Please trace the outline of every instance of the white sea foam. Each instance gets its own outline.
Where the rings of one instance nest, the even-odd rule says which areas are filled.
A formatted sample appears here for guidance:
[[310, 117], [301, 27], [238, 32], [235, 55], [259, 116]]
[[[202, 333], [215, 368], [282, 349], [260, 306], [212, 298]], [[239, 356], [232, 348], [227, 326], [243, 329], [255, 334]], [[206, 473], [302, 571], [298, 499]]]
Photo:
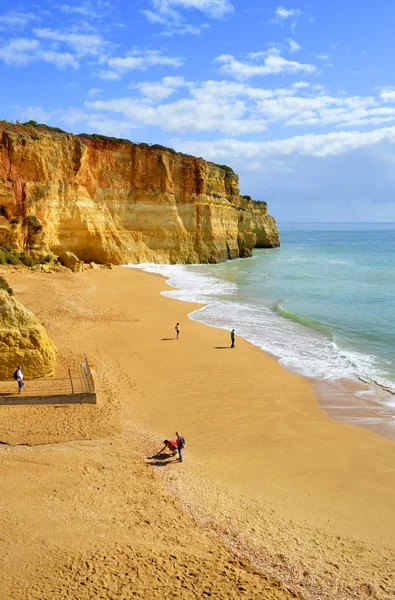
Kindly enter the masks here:
[[267, 307], [240, 300], [238, 286], [231, 282], [204, 273], [204, 266], [169, 265], [142, 264], [128, 266], [163, 275], [167, 278], [167, 283], [175, 289], [162, 292], [165, 296], [186, 301], [202, 303], [206, 306], [190, 314], [190, 318], [218, 328], [229, 330], [235, 327], [237, 335], [243, 337], [279, 359], [280, 364], [288, 370], [313, 378], [328, 380], [342, 378], [355, 380], [361, 378], [391, 389], [394, 389], [393, 383], [387, 380], [385, 374], [381, 369], [375, 356], [339, 348], [335, 340], [331, 339], [322, 332], [285, 318]]
[[338, 260], [332, 259], [327, 261], [331, 264], [339, 264], [346, 265], [351, 264], [347, 261], [341, 260]]

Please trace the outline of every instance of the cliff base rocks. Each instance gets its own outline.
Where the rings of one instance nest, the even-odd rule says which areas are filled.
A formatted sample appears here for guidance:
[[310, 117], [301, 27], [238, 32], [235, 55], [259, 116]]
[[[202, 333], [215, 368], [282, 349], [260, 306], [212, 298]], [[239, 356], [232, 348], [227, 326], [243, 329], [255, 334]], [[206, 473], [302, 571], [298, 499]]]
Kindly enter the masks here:
[[0, 289], [0, 379], [12, 379], [16, 366], [20, 364], [25, 377], [30, 378], [53, 376], [55, 368], [56, 348], [48, 336], [44, 328], [33, 314], [5, 291]]

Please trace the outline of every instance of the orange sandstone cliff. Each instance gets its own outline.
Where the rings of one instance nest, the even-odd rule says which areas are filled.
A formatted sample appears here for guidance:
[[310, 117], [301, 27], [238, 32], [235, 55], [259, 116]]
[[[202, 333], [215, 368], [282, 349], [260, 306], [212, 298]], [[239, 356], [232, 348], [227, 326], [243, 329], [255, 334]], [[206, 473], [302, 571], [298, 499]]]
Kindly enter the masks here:
[[267, 214], [266, 204], [239, 195], [238, 176], [230, 170], [192, 156], [184, 155], [159, 146], [151, 146], [90, 136], [78, 136], [37, 127], [4, 123], [0, 124], [0, 244], [8, 243], [13, 247], [40, 256], [51, 250], [55, 255], [70, 250], [82, 260], [105, 263], [148, 262], [173, 263], [214, 263], [233, 258], [250, 256], [253, 247], [274, 247], [279, 245], [278, 231], [274, 219]]

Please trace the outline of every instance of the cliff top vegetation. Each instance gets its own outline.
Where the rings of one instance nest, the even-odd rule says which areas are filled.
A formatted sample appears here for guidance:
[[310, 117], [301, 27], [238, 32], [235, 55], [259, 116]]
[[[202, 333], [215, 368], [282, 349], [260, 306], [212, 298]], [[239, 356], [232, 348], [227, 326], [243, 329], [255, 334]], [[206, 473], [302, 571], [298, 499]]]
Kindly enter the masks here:
[[[192, 156], [181, 152], [178, 152], [173, 148], [157, 144], [151, 144], [144, 142], [134, 142], [126, 138], [120, 138], [94, 133], [89, 134], [87, 133], [80, 133], [76, 136], [82, 140], [86, 139], [96, 141], [96, 140], [100, 141], [126, 144], [143, 146], [152, 149], [157, 149], [184, 156]], [[15, 123], [0, 118], [0, 123], [5, 123], [28, 126], [47, 131], [64, 134], [71, 134], [58, 127], [54, 127], [44, 123], [39, 123], [35, 120], [32, 119], [25, 122], [16, 121]], [[215, 163], [211, 162], [216, 166], [224, 170], [227, 175], [235, 175], [233, 169], [227, 165]]]

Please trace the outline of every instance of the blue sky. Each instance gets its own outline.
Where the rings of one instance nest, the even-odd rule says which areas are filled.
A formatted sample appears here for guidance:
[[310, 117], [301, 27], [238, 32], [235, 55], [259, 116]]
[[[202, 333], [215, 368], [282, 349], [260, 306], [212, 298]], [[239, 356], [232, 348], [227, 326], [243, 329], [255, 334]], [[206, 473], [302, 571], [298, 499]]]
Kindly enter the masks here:
[[0, 118], [25, 121], [32, 118], [76, 133], [93, 132], [152, 143], [159, 143], [233, 167], [240, 176], [241, 192], [268, 202], [271, 214], [281, 221], [395, 221], [395, 78], [393, 69], [395, 4], [386, 0], [331, 0], [281, 2], [269, 0], [134, 0], [36, 1], [14, 2], [3, 0], [0, 9]]

